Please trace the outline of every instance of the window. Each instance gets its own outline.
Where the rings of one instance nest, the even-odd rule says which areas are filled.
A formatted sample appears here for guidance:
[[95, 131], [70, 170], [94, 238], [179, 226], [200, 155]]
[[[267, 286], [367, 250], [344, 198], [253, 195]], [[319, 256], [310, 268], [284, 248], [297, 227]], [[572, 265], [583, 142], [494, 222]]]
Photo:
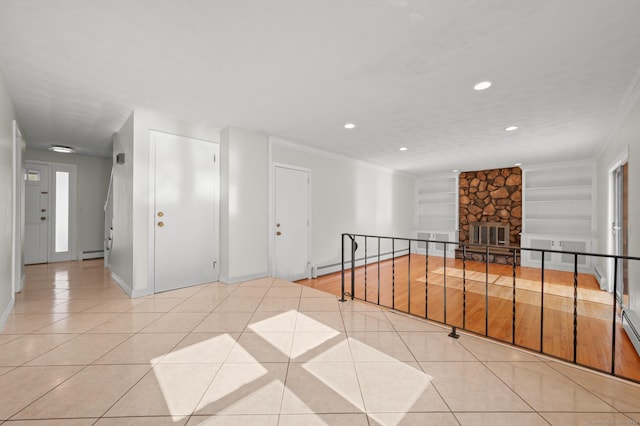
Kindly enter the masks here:
[[69, 198], [70, 194], [69, 187], [69, 173], [67, 172], [56, 171], [55, 176], [55, 253], [68, 252], [69, 250]]
[[27, 181], [38, 182], [41, 180], [40, 177], [40, 171], [38, 170], [27, 170], [25, 174], [25, 180]]

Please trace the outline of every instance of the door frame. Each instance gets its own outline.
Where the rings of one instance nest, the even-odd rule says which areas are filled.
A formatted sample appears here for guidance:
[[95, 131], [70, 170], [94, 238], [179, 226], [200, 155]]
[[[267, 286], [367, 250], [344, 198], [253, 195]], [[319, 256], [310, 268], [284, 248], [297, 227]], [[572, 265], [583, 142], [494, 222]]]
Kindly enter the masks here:
[[24, 153], [25, 145], [21, 130], [16, 120], [13, 120], [13, 193], [13, 203], [12, 254], [12, 293], [19, 292], [22, 290], [26, 277], [24, 273], [24, 205], [24, 195], [25, 191], [24, 176]]
[[220, 276], [220, 189], [220, 143], [212, 141], [155, 130], [149, 130], [149, 158], [148, 223], [148, 260], [147, 271], [149, 283], [149, 287], [152, 291], [151, 294], [156, 294], [155, 271], [155, 233], [156, 229], [155, 206], [156, 196], [155, 192], [156, 180], [156, 145], [158, 136], [168, 136], [194, 140], [210, 143], [217, 146], [217, 158], [215, 163], [217, 166], [214, 171], [217, 181], [214, 197], [214, 230], [216, 235], [215, 248], [216, 250], [215, 257], [218, 263], [216, 270], [218, 280]]
[[[613, 160], [608, 169], [608, 198], [607, 207], [608, 211], [606, 228], [607, 242], [607, 253], [614, 254], [616, 249], [615, 244], [615, 237], [612, 231], [612, 227], [615, 220], [615, 205], [616, 199], [615, 188], [616, 190], [615, 176], [616, 170], [628, 162], [629, 154], [629, 145], [626, 145], [621, 153]], [[614, 265], [615, 261], [612, 259], [606, 259], [607, 277], [607, 291], [612, 293], [614, 289]], [[617, 297], [615, 293], [613, 297]]]
[[275, 196], [276, 184], [275, 179], [276, 167], [285, 168], [298, 171], [306, 172], [309, 178], [308, 193], [308, 217], [309, 225], [307, 229], [307, 278], [311, 277], [312, 239], [312, 228], [313, 224], [312, 217], [312, 188], [313, 178], [311, 169], [284, 163], [274, 162], [271, 161], [271, 166], [269, 170], [269, 212], [268, 231], [271, 238], [268, 238], [269, 252], [269, 268], [271, 277], [275, 274], [275, 244], [276, 232], [275, 221], [276, 207]]
[[[49, 215], [48, 228], [47, 233], [48, 237], [47, 254], [47, 263], [62, 261], [73, 261], [78, 259], [77, 246], [77, 210], [78, 206], [77, 199], [77, 164], [24, 159], [25, 168], [27, 163], [33, 164], [46, 165], [49, 169], [49, 194], [47, 207]], [[70, 189], [69, 196], [69, 259], [56, 259], [55, 251], [55, 222], [56, 218], [55, 203], [55, 172], [62, 168], [70, 170], [69, 189]]]

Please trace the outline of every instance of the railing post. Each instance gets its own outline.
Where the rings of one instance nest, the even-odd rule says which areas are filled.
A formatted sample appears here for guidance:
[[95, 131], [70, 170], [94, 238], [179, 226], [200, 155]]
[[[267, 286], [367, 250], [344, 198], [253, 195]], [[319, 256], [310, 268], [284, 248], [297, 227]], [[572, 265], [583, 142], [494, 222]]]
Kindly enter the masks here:
[[488, 262], [489, 256], [489, 247], [487, 244], [485, 247], [485, 336], [489, 336], [489, 331], [488, 327], [489, 319], [488, 315], [489, 303], [489, 260]]
[[545, 253], [542, 249], [541, 256], [541, 296], [540, 327], [540, 353], [544, 353], [544, 310], [544, 283], [545, 273], [544, 275], [545, 267]]
[[443, 310], [443, 321], [446, 325], [447, 321], [447, 287], [446, 289], [447, 281], [447, 270], [446, 272], [447, 258], [446, 256], [447, 252], [447, 246], [443, 242], [443, 264], [444, 262], [443, 271], [444, 272], [443, 279], [443, 301], [444, 305]]
[[574, 256], [574, 315], [573, 346], [573, 363], [576, 363], [577, 359], [577, 310], [578, 288], [578, 256], [577, 252]]
[[425, 319], [428, 319], [428, 278], [429, 252], [429, 243], [426, 239], [425, 242]]
[[392, 243], [392, 309], [395, 309], [395, 239], [393, 238], [391, 239]]
[[381, 246], [380, 241], [380, 237], [377, 237], [377, 279], [378, 283], [377, 288], [377, 305], [380, 305], [380, 282], [381, 284], [380, 277], [380, 264], [381, 258], [380, 254]]
[[355, 290], [355, 256], [357, 248], [357, 243], [354, 235], [350, 235], [351, 243], [351, 300], [354, 300]]
[[368, 262], [367, 251], [367, 237], [365, 234], [364, 239], [364, 300], [367, 301], [367, 266]]
[[448, 338], [449, 337], [457, 339], [460, 337], [457, 333], [457, 328], [454, 326], [452, 326], [452, 331], [448, 334]]
[[408, 300], [407, 311], [410, 315], [411, 311], [411, 240], [408, 240], [408, 270], [407, 277], [408, 281], [407, 288], [407, 298]]
[[517, 283], [516, 278], [516, 269], [517, 253], [515, 247], [513, 250], [513, 264], [512, 268], [513, 282], [512, 308], [512, 344], [516, 345], [515, 344], [516, 322], [516, 287]]
[[344, 246], [344, 242], [345, 234], [343, 233], [341, 237], [341, 297], [340, 302], [345, 302], [346, 301], [345, 296], [345, 265]]
[[463, 309], [462, 314], [463, 318], [463, 329], [466, 329], [466, 244], [463, 243], [462, 250], [463, 253], [462, 258], [462, 263], [463, 269], [462, 267], [463, 279]]
[[616, 344], [617, 322], [617, 286], [618, 264], [618, 258], [614, 258], [614, 263], [613, 286], [613, 299], [612, 338], [612, 346], [611, 369], [611, 374], [615, 376], [615, 360]]

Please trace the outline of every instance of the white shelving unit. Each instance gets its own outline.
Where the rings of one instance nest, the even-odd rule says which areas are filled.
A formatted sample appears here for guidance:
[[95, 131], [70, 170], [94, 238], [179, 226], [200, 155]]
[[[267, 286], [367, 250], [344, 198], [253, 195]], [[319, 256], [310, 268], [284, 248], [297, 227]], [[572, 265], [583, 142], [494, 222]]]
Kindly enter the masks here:
[[[594, 245], [596, 204], [595, 189], [595, 162], [574, 162], [523, 167], [523, 229], [521, 241], [522, 247], [538, 248], [582, 252], [590, 251]], [[545, 266], [553, 269], [572, 270], [574, 262], [573, 255], [549, 254], [545, 257]], [[523, 266], [541, 266], [540, 253], [523, 252]], [[585, 272], [591, 272], [591, 258], [579, 257], [579, 269]]]
[[[458, 174], [451, 174], [432, 176], [422, 178], [416, 181], [416, 213], [414, 234], [415, 238], [443, 241], [457, 241], [458, 223]], [[444, 245], [432, 243], [429, 247], [429, 253], [435, 255], [443, 255]], [[426, 249], [425, 244], [417, 244], [414, 250], [424, 253]], [[455, 246], [451, 243], [448, 247], [447, 255], [454, 255]]]

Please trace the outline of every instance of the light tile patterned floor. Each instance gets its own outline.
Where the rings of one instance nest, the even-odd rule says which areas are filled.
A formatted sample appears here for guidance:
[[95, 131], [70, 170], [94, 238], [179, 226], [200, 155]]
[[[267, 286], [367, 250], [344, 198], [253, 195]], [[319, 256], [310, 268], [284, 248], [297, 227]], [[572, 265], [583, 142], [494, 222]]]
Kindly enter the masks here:
[[334, 296], [271, 277], [231, 286], [213, 283], [131, 300], [113, 282], [99, 260], [31, 266], [27, 268], [28, 280], [0, 337], [0, 422], [9, 425], [29, 424], [58, 425], [356, 425], [627, 425], [640, 423], [640, 387], [466, 334], [457, 341], [446, 336], [449, 330], [360, 302], [340, 303]]

